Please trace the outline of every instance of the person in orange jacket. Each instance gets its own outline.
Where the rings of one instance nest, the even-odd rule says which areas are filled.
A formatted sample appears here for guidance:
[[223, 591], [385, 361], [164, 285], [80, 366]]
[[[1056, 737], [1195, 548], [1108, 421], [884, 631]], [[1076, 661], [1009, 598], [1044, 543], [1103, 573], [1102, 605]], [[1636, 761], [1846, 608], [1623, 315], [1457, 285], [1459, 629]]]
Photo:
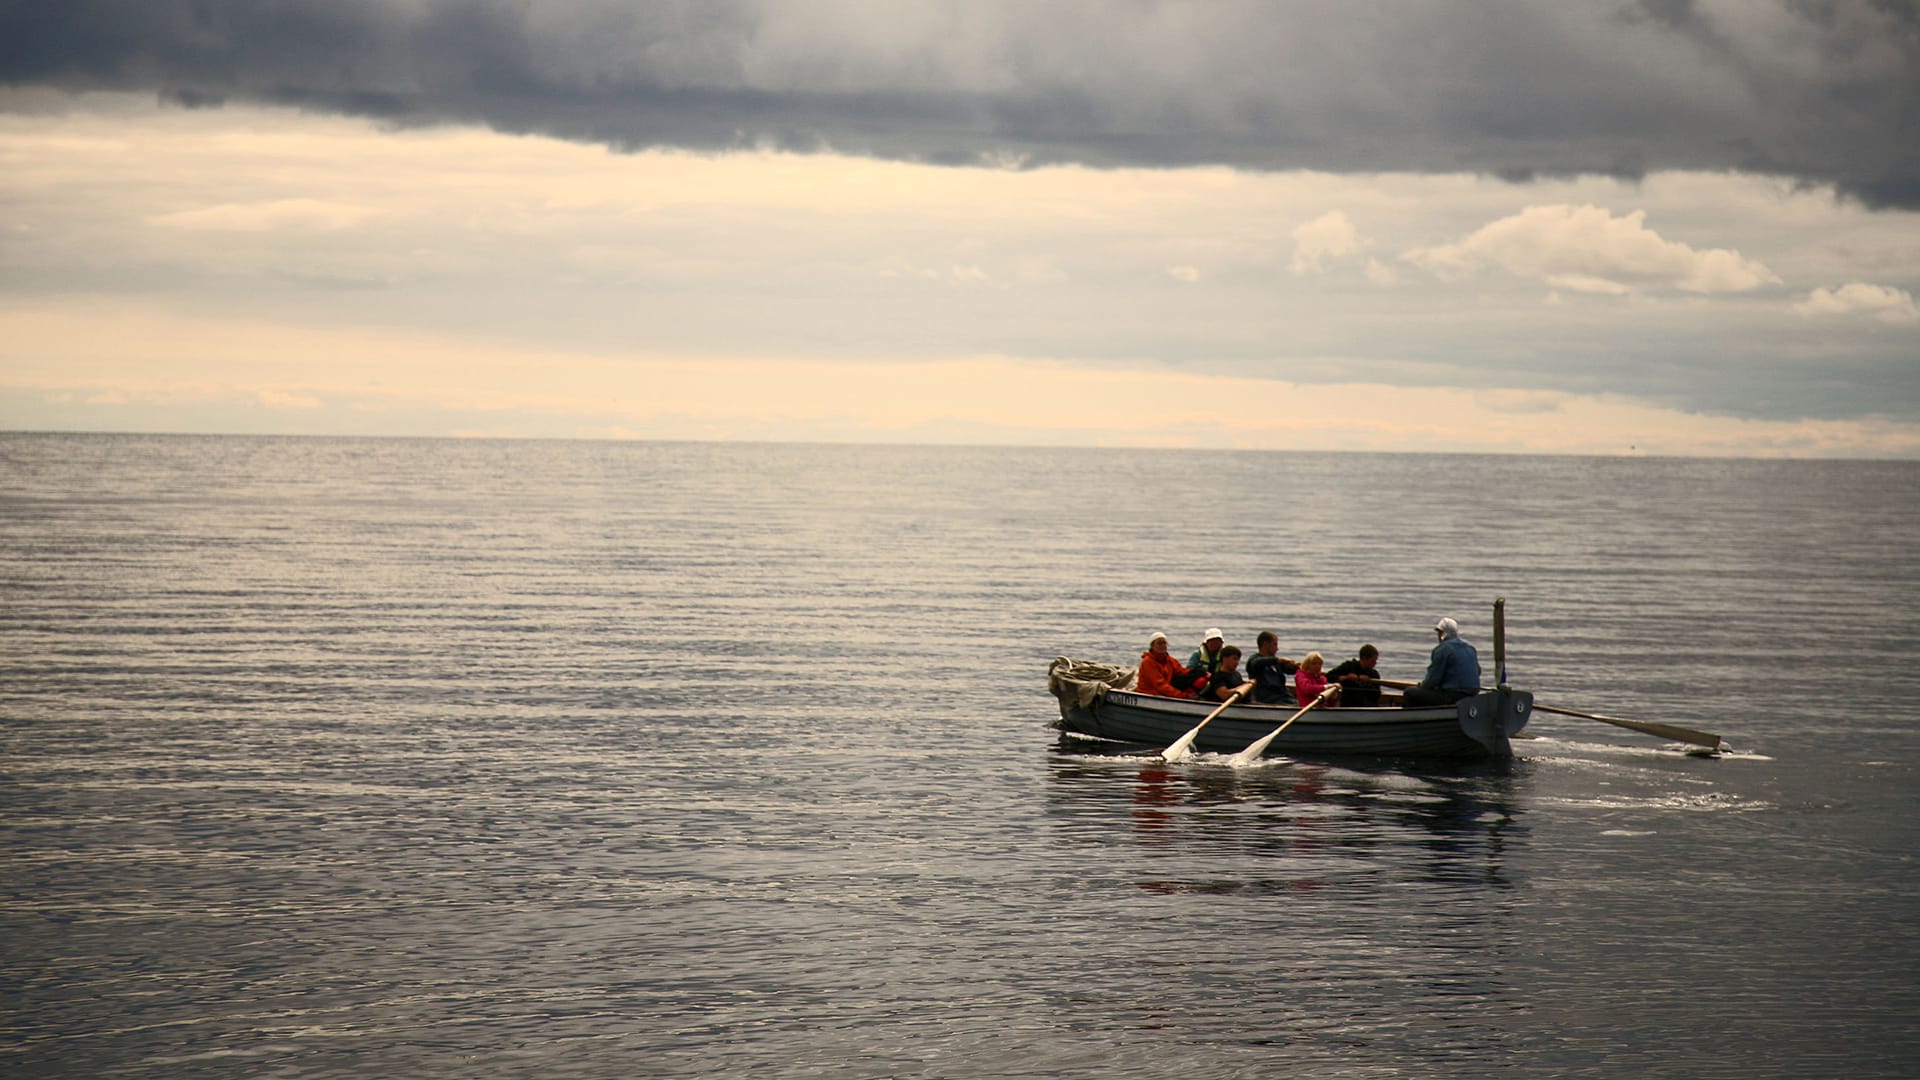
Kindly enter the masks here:
[[1150, 638], [1148, 650], [1142, 654], [1137, 677], [1137, 689], [1139, 693], [1174, 698], [1194, 698], [1199, 688], [1204, 685], [1204, 675], [1197, 676], [1169, 654], [1167, 636], [1163, 633], [1156, 633]]

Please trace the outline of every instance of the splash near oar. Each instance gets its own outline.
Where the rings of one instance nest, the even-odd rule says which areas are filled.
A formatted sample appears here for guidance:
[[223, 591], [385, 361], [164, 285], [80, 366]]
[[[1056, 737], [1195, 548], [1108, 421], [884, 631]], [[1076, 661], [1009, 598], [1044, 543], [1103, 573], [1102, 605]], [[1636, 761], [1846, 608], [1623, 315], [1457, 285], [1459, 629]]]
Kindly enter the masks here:
[[1233, 703], [1243, 697], [1253, 689], [1255, 684], [1249, 680], [1238, 688], [1224, 701], [1197, 724], [1162, 752], [1163, 759], [1169, 762], [1179, 761], [1186, 757], [1193, 743], [1204, 727], [1223, 712]]
[[1243, 767], [1251, 764], [1260, 758], [1270, 744], [1295, 721], [1316, 706], [1327, 700], [1338, 692], [1338, 686], [1330, 686], [1325, 689], [1312, 701], [1291, 716], [1278, 727], [1229, 759], [1229, 764], [1235, 767]]

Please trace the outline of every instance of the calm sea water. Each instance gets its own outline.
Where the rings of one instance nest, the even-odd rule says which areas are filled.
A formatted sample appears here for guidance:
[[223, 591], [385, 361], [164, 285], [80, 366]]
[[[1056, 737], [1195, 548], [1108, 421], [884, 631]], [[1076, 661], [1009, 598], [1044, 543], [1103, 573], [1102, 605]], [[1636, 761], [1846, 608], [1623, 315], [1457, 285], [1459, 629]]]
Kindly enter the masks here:
[[[1920, 1076], [1920, 558], [1920, 466], [1911, 464], [805, 446], [10, 435], [0, 439], [0, 1073], [23, 1076], [680, 1076], [957, 1077]], [[1507, 599], [1510, 677], [1548, 704], [1719, 731], [1736, 751], [1713, 759], [1600, 723], [1541, 714], [1510, 766], [1372, 760], [1164, 764], [1060, 740], [1043, 674], [1054, 655], [1128, 663], [1155, 629], [1189, 650], [1209, 624], [1243, 645], [1270, 627], [1289, 655], [1379, 644], [1388, 676], [1419, 677], [1436, 615], [1453, 615], [1490, 658], [1490, 605]]]

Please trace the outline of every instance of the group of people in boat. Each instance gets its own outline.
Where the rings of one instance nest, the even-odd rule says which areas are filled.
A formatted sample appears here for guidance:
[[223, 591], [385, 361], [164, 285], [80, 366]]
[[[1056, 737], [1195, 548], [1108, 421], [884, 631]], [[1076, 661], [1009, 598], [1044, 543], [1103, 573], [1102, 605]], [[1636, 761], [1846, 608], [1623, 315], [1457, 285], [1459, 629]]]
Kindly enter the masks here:
[[[1226, 643], [1220, 630], [1212, 627], [1184, 664], [1172, 655], [1165, 633], [1153, 633], [1137, 670], [1136, 687], [1139, 693], [1223, 703], [1252, 681], [1251, 698], [1255, 703], [1274, 705], [1305, 705], [1315, 702], [1330, 686], [1336, 690], [1326, 703], [1352, 707], [1378, 706], [1381, 702], [1381, 681], [1377, 666], [1380, 651], [1372, 644], [1362, 644], [1353, 657], [1328, 670], [1321, 652], [1310, 652], [1298, 661], [1278, 655], [1278, 638], [1271, 630], [1258, 633], [1255, 652], [1241, 671], [1242, 649]], [[1402, 707], [1420, 707], [1449, 704], [1480, 692], [1480, 669], [1476, 649], [1460, 635], [1456, 620], [1442, 617], [1433, 627], [1438, 638], [1424, 679], [1401, 694]]]

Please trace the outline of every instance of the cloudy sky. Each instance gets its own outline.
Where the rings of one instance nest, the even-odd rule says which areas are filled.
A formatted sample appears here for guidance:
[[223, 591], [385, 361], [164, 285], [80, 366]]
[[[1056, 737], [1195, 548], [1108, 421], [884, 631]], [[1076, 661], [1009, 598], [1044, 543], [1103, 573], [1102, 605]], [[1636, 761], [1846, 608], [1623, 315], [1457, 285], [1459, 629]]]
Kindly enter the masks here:
[[0, 429], [540, 436], [1920, 458], [1920, 14], [1912, 0], [1736, 0], [1155, 2], [1151, 0], [0, 0]]

